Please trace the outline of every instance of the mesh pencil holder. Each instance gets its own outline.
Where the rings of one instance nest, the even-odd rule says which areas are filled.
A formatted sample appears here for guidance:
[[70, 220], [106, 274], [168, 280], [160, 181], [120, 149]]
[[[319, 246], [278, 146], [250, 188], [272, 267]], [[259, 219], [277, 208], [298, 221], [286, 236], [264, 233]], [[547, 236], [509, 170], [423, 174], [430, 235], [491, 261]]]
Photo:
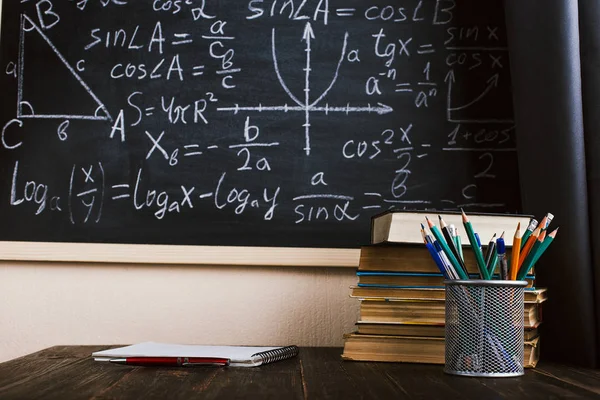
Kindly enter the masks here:
[[526, 281], [478, 280], [445, 280], [446, 290], [445, 338], [445, 372], [450, 374], [483, 377], [511, 377], [524, 375], [524, 287], [528, 285]]

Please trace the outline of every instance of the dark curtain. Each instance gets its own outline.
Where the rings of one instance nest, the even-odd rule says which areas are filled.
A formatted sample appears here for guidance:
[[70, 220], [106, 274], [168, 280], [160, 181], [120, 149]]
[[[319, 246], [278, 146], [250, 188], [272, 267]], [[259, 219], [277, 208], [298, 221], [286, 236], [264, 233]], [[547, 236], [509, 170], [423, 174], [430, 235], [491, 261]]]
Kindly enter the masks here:
[[557, 238], [536, 267], [538, 286], [547, 287], [549, 299], [543, 306], [543, 323], [540, 327], [542, 360], [552, 360], [586, 366], [598, 366], [600, 359], [600, 229], [593, 229], [600, 226], [600, 1], [594, 0], [506, 0], [505, 7], [512, 80], [518, 155], [523, 211], [540, 217], [552, 211], [556, 222], [551, 226], [560, 226]]

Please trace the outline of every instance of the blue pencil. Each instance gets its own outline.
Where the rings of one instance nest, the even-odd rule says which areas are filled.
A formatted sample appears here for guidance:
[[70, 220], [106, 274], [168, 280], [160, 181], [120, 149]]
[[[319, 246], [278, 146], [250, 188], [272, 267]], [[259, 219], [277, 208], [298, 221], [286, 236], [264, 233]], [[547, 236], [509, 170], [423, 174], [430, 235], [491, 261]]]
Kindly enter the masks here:
[[461, 279], [454, 267], [448, 258], [441, 245], [436, 239], [433, 244], [442, 263], [450, 279]]
[[450, 279], [446, 270], [443, 263], [434, 247], [431, 243], [426, 243], [426, 246], [441, 273], [443, 274], [446, 279]]

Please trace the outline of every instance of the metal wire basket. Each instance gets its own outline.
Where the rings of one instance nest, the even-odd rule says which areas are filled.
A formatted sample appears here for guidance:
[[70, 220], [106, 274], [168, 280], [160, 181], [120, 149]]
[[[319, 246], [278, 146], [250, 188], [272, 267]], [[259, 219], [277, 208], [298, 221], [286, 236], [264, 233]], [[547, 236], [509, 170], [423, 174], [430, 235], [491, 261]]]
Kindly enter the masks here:
[[483, 377], [511, 377], [524, 375], [524, 287], [528, 285], [526, 281], [479, 280], [446, 280], [445, 349], [445, 372], [450, 374]]

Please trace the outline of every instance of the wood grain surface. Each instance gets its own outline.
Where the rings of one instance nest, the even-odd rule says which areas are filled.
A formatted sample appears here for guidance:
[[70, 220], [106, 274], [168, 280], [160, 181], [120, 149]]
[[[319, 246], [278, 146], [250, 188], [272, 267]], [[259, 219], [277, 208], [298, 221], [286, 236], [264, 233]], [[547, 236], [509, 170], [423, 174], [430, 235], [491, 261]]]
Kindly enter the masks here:
[[340, 359], [342, 348], [302, 348], [298, 357], [255, 368], [150, 368], [122, 366], [92, 361], [90, 354], [95, 351], [118, 346], [57, 346], [0, 364], [0, 399], [192, 399], [447, 399], [573, 399], [600, 398], [600, 371], [541, 362], [539, 368], [527, 370], [523, 377], [501, 379], [456, 377], [444, 374], [441, 366], [394, 363], [349, 362]]

